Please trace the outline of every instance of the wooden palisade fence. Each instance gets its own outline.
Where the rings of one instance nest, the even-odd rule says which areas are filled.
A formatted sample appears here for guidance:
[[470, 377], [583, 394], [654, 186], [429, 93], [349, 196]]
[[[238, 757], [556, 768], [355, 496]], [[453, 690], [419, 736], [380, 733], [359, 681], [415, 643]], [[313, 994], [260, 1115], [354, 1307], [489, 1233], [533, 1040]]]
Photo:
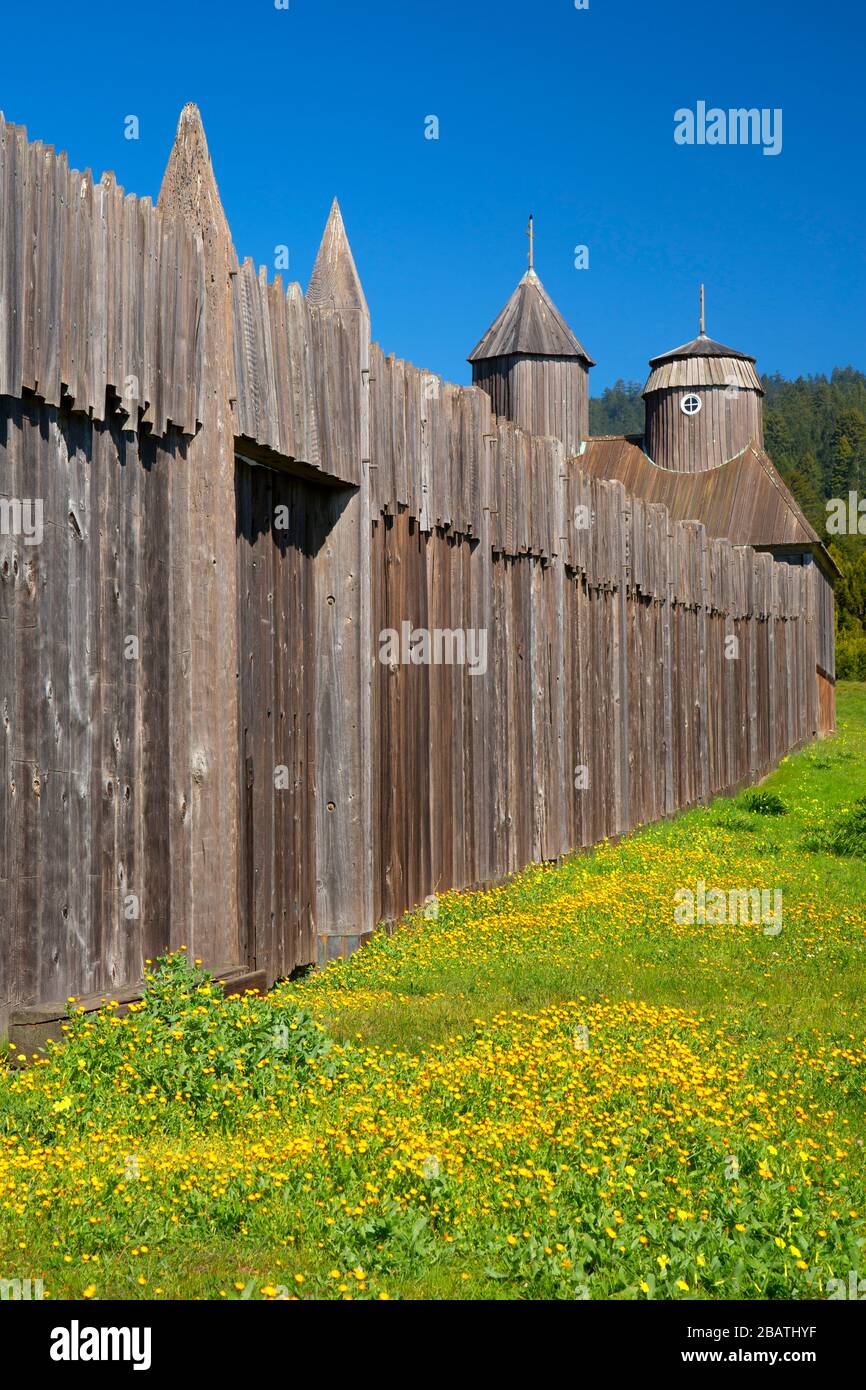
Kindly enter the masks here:
[[[491, 414], [489, 397], [418, 370], [371, 345], [368, 310], [335, 205], [308, 293], [237, 263], [196, 109], [185, 108], [157, 206], [69, 169], [64, 158], [0, 121], [0, 474], [5, 504], [42, 502], [42, 535], [0, 534], [0, 772], [0, 1029], [54, 1016], [65, 998], [135, 990], [146, 959], [179, 944], [228, 977], [256, 970], [269, 981], [352, 948], [375, 927], [443, 888], [493, 882], [531, 861], [549, 860], [758, 777], [817, 730], [815, 569], [789, 566], [670, 518], [665, 506], [631, 500], [620, 483], [586, 478], [558, 440], [531, 437]], [[475, 658], [463, 664], [414, 664], [386, 651], [381, 634], [406, 629], [462, 634]]]

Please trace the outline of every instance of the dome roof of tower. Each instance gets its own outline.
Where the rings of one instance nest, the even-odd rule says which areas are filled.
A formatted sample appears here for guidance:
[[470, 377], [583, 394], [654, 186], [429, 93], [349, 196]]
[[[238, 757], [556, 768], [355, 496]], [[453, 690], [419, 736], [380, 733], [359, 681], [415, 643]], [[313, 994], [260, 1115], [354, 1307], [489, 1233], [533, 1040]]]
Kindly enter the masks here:
[[687, 358], [716, 357], [732, 358], [754, 363], [756, 358], [740, 351], [720, 344], [703, 333], [687, 343], [663, 353], [651, 359], [649, 365], [653, 368], [671, 360]]
[[650, 359], [651, 373], [644, 387], [643, 396], [656, 390], [716, 386], [727, 387], [732, 386], [764, 394], [755, 367], [756, 358], [714, 341], [705, 334], [701, 334], [689, 342]]

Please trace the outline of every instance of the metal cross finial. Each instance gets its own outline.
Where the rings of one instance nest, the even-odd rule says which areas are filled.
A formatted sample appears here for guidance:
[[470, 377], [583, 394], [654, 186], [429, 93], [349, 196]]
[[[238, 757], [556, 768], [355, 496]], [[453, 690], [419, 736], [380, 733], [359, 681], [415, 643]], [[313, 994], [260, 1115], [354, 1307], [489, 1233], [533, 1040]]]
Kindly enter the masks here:
[[700, 335], [704, 336], [705, 330], [705, 314], [704, 291], [704, 284], [702, 283], [700, 287]]
[[530, 213], [528, 227], [526, 233], [529, 239], [528, 264], [530, 270], [534, 270], [534, 240], [533, 217]]

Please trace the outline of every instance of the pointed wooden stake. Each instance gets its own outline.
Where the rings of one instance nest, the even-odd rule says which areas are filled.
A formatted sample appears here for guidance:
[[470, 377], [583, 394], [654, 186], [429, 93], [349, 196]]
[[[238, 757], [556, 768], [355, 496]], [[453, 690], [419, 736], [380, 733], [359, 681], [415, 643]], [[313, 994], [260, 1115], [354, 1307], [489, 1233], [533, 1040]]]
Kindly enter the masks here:
[[369, 312], [361, 283], [348, 240], [339, 204], [335, 197], [327, 221], [307, 292], [307, 300], [314, 308], [355, 309], [369, 317]]

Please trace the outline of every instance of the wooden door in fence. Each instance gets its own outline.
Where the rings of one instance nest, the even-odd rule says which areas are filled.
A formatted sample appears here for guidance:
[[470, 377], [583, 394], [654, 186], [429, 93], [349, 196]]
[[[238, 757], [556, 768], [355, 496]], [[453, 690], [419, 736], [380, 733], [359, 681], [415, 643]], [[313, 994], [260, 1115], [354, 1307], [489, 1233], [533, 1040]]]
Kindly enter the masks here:
[[315, 836], [314, 647], [315, 641], [313, 531], [318, 489], [285, 473], [236, 459], [236, 554], [239, 670], [239, 907], [250, 967], [265, 971], [270, 983], [315, 960]]

